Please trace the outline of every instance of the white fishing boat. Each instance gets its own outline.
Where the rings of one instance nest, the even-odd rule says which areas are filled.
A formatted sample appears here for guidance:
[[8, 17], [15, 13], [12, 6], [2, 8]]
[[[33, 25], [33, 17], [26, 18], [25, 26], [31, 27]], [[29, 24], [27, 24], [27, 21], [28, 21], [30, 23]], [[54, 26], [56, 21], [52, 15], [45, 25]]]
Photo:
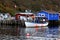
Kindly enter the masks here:
[[48, 22], [44, 14], [41, 14], [41, 16], [39, 16], [40, 14], [37, 15], [33, 13], [25, 12], [26, 13], [21, 13], [16, 16], [16, 18], [20, 19], [22, 24], [21, 26], [26, 27], [34, 27], [39, 26], [37, 27], [43, 26], [47, 26], [48, 24]]
[[[47, 26], [48, 24], [48, 22], [46, 18], [44, 17], [40, 17], [36, 16], [34, 20], [30, 21], [25, 21], [25, 26], [28, 27], [34, 27], [39, 26], [37, 27], [43, 26]], [[30, 20], [30, 19], [29, 18], [29, 20]]]
[[25, 26], [28, 27], [34, 27], [39, 26], [37, 27], [43, 26], [47, 26], [48, 24], [48, 22], [44, 23], [37, 23], [29, 22], [25, 22]]

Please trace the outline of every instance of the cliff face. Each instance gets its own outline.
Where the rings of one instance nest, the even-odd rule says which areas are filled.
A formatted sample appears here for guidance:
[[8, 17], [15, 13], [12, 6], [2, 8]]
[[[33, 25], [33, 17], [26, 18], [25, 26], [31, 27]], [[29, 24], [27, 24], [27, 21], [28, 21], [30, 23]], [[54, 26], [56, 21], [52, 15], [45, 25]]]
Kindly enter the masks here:
[[48, 9], [52, 9], [56, 11], [60, 11], [60, 0], [0, 0], [0, 12], [8, 12], [12, 14], [18, 11], [24, 11], [26, 9], [30, 9], [34, 11], [40, 11], [42, 9], [43, 10], [44, 8], [44, 10]]

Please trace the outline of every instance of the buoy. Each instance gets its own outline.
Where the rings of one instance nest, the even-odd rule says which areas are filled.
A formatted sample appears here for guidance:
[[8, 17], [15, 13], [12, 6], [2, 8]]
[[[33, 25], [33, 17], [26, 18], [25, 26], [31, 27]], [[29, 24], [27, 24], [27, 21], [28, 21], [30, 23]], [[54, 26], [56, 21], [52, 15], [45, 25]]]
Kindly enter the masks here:
[[28, 34], [27, 32], [26, 37], [29, 38], [30, 36], [29, 32]]

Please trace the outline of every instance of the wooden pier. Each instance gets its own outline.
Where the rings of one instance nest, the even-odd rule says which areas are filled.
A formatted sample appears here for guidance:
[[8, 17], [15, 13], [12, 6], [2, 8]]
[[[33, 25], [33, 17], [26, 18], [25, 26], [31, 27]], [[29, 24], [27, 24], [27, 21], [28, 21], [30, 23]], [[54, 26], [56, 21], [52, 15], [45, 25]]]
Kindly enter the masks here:
[[0, 23], [0, 25], [19, 25], [21, 27], [25, 27], [25, 21], [23, 20], [1, 20]]
[[16, 24], [20, 24], [20, 20], [1, 20], [0, 23], [1, 25], [5, 24], [3, 25], [9, 25]]

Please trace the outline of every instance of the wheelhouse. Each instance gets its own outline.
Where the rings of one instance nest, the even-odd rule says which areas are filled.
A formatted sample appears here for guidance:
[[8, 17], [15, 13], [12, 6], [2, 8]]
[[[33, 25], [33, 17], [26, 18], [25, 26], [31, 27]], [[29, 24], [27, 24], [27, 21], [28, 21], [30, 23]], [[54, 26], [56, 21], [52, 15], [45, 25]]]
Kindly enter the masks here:
[[[30, 20], [30, 22], [34, 22], [34, 23], [44, 23], [48, 21], [46, 17], [34, 16], [34, 18], [32, 18], [32, 20]], [[31, 19], [31, 18], [30, 19]]]

